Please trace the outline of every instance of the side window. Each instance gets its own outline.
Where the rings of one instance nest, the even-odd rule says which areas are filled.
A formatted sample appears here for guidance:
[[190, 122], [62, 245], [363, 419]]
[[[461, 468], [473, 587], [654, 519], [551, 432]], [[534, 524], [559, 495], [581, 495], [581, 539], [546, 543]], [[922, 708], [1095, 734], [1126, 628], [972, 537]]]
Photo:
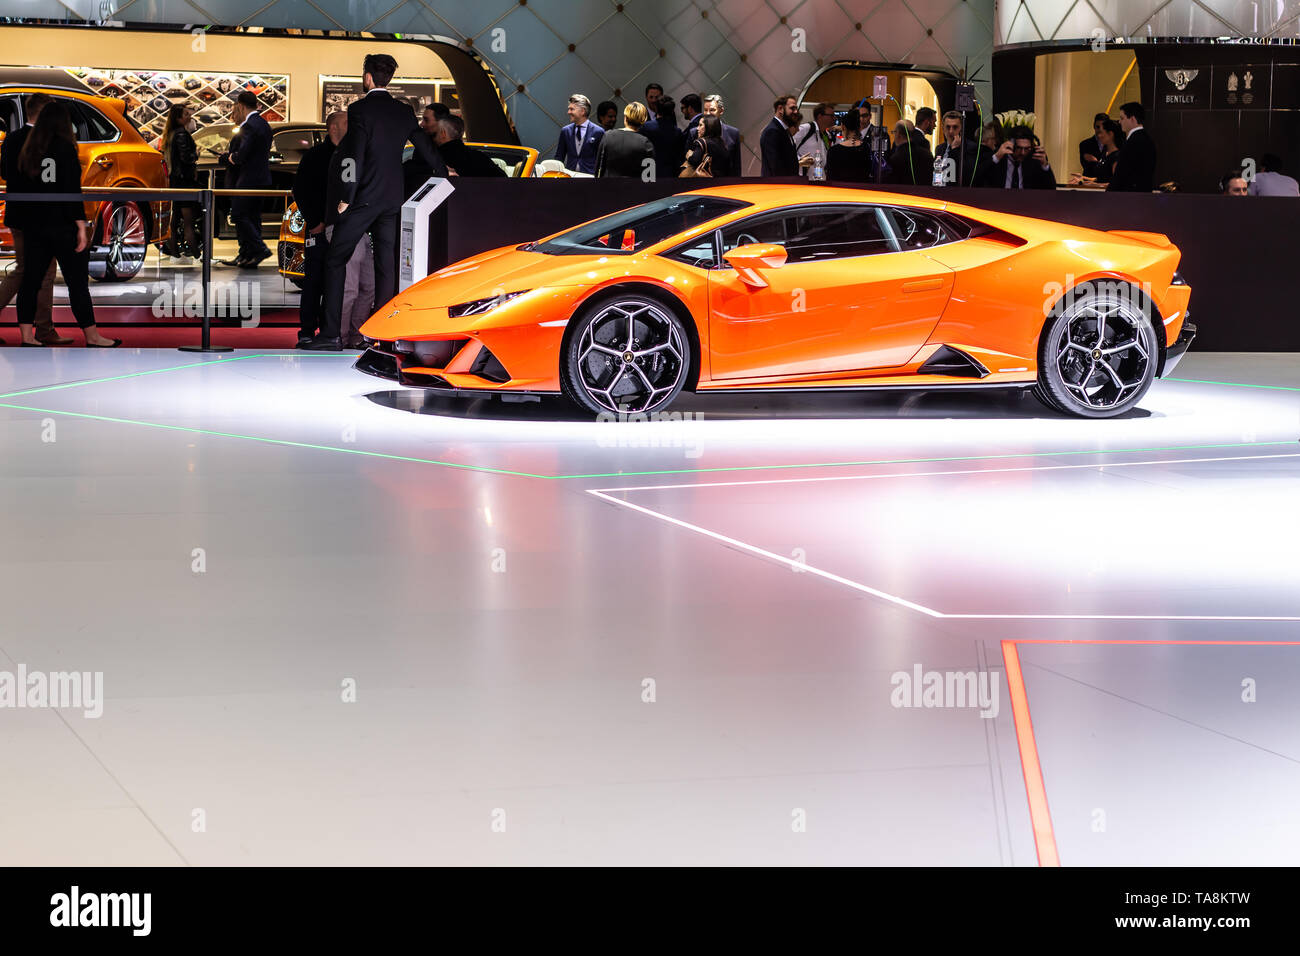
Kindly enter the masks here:
[[77, 141], [82, 143], [91, 142], [108, 142], [116, 140], [119, 134], [118, 129], [95, 108], [77, 100], [58, 98], [68, 108], [76, 133]]
[[7, 133], [13, 132], [22, 127], [22, 122], [20, 118], [19, 101], [17, 96], [5, 96], [0, 98], [0, 129]]
[[892, 228], [902, 249], [923, 249], [955, 241], [964, 237], [959, 234], [956, 228], [938, 217], [917, 210], [892, 207], [885, 210]]
[[788, 261], [803, 262], [866, 256], [896, 251], [897, 248], [886, 231], [881, 212], [877, 207], [864, 206], [818, 210], [792, 215], [787, 225], [787, 245]]
[[794, 209], [733, 224], [723, 229], [723, 249], [725, 253], [740, 245], [752, 243], [773, 243], [783, 245], [787, 252], [787, 262], [795, 263], [864, 256], [897, 251], [897, 246], [889, 233], [881, 210], [872, 206], [818, 207]]
[[724, 255], [741, 245], [756, 244], [783, 244], [787, 241], [785, 227], [787, 216], [781, 212], [757, 217], [728, 225], [722, 229], [722, 251]]
[[705, 270], [715, 266], [714, 256], [715, 251], [714, 240], [716, 231], [710, 231], [673, 249], [666, 253], [667, 257]]

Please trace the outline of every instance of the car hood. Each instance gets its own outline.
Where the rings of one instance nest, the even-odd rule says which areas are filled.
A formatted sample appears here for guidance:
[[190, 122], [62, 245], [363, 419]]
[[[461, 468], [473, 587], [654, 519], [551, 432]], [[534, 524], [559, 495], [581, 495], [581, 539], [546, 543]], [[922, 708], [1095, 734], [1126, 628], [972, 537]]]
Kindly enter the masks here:
[[531, 290], [544, 287], [589, 285], [601, 278], [624, 273], [632, 274], [645, 256], [555, 255], [522, 251], [517, 246], [505, 246], [455, 263], [441, 269], [396, 295], [389, 306], [405, 310], [417, 310], [443, 308], [511, 292]]

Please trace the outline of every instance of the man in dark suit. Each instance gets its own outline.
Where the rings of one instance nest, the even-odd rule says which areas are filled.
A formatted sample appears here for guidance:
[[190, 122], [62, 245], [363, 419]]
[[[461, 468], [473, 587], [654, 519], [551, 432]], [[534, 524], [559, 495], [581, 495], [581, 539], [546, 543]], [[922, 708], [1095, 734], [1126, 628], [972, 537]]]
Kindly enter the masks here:
[[1079, 142], [1079, 156], [1083, 176], [1096, 178], [1101, 165], [1101, 159], [1106, 152], [1100, 141], [1101, 131], [1105, 122], [1110, 119], [1107, 113], [1097, 113], [1094, 117], [1094, 136]]
[[299, 347], [305, 347], [315, 336], [320, 324], [325, 272], [325, 261], [328, 244], [326, 233], [329, 208], [327, 204], [332, 191], [337, 204], [337, 188], [331, 190], [327, 176], [332, 155], [346, 133], [348, 116], [342, 112], [334, 112], [327, 119], [326, 137], [307, 151], [300, 161], [292, 186], [293, 198], [304, 221], [303, 281], [300, 299], [300, 320]]
[[[720, 94], [710, 94], [703, 99], [703, 112], [691, 118], [685, 131], [685, 149], [689, 151], [693, 142], [699, 138], [701, 117], [710, 115], [718, 117], [722, 128], [722, 139], [727, 150], [728, 162], [728, 169], [725, 175], [738, 177], [743, 175], [741, 163], [740, 142], [740, 134], [737, 128], [725, 123], [723, 116], [725, 112], [725, 104]], [[715, 168], [714, 177], [724, 175]]]
[[439, 121], [443, 118], [451, 115], [449, 108], [439, 102], [425, 107], [421, 114], [420, 127], [428, 137], [435, 150], [436, 163], [431, 166], [414, 153], [403, 163], [404, 195], [408, 198], [431, 177], [447, 178], [448, 170], [445, 162], [436, 148], [439, 134]]
[[990, 156], [981, 145], [972, 140], [963, 138], [963, 115], [958, 111], [947, 111], [942, 118], [943, 141], [935, 153], [934, 159], [944, 161], [936, 173], [941, 179], [933, 185], [973, 185], [981, 163]]
[[469, 146], [463, 141], [464, 123], [463, 118], [453, 115], [448, 115], [439, 120], [436, 138], [439, 153], [446, 163], [457, 175], [467, 177], [504, 177], [508, 175], [489, 155], [481, 150]]
[[1008, 132], [1007, 139], [993, 154], [977, 175], [977, 184], [991, 188], [1026, 189], [1055, 189], [1057, 185], [1048, 156], [1031, 131], [1025, 127], [1015, 127]]
[[[11, 231], [15, 262], [0, 281], [0, 312], [12, 301], [21, 287], [25, 260], [21, 204], [6, 204], [4, 223]], [[11, 185], [15, 178], [18, 155], [41, 109], [52, 100], [48, 94], [37, 92], [27, 97], [24, 103], [26, 125], [10, 133], [0, 145], [0, 174]], [[53, 286], [55, 277], [56, 263], [52, 260], [42, 283], [38, 297], [34, 325], [35, 341], [42, 345], [66, 345], [72, 343], [73, 339], [60, 335], [52, 320]]]
[[[268, 189], [271, 185], [270, 165], [271, 133], [269, 125], [259, 114], [256, 95], [246, 89], [237, 96], [231, 116], [239, 126], [239, 142], [228, 155], [233, 185], [243, 189]], [[231, 203], [231, 216], [235, 224], [239, 247], [238, 255], [224, 264], [255, 269], [260, 262], [272, 255], [271, 251], [262, 240], [261, 225], [262, 197], [235, 197]]]
[[1140, 103], [1131, 102], [1120, 106], [1120, 124], [1125, 136], [1107, 191], [1153, 192], [1155, 187], [1156, 148], [1149, 134], [1143, 127], [1144, 110]]
[[396, 70], [397, 62], [387, 54], [367, 54], [363, 66], [364, 96], [349, 106], [347, 134], [337, 149], [341, 183], [337, 218], [326, 259], [324, 310], [319, 334], [305, 347], [314, 350], [341, 350], [340, 331], [347, 266], [359, 241], [369, 232], [374, 244], [375, 305], [382, 306], [397, 293], [397, 237], [400, 209], [404, 200], [402, 166], [403, 146], [410, 140], [417, 156], [433, 168], [439, 160], [428, 135], [421, 130], [410, 106], [394, 99], [386, 88]]
[[796, 98], [792, 96], [781, 96], [774, 101], [774, 116], [760, 136], [760, 148], [762, 164], [761, 173], [764, 177], [796, 177], [799, 172], [798, 158], [790, 131], [792, 122], [798, 119], [799, 114]]
[[895, 184], [910, 185], [931, 185], [933, 178], [934, 160], [928, 139], [907, 120], [898, 120], [894, 127], [891, 150], [886, 161], [888, 172], [885, 181]]
[[672, 97], [660, 97], [657, 102], [657, 113], [638, 130], [653, 146], [657, 174], [657, 178], [670, 178], [678, 176], [686, 155], [685, 136], [676, 124], [676, 105]]
[[565, 168], [594, 175], [599, 143], [605, 132], [603, 128], [590, 120], [591, 102], [585, 95], [578, 93], [569, 98], [568, 114], [571, 122], [561, 129], [555, 155]]

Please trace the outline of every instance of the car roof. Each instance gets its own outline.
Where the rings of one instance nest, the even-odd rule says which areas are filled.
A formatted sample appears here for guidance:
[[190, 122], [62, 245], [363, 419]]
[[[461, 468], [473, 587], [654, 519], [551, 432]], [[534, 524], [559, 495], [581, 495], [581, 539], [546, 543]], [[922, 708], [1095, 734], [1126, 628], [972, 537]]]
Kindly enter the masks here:
[[65, 71], [56, 69], [18, 68], [16, 69], [0, 69], [0, 89], [11, 88], [36, 88], [78, 93], [84, 95], [97, 95], [84, 84], [79, 82]]
[[790, 205], [847, 202], [914, 206], [918, 208], [941, 210], [947, 205], [945, 201], [925, 196], [866, 188], [804, 184], [756, 183], [752, 184], [724, 185], [692, 190], [692, 194], [738, 199], [751, 203], [750, 212]]

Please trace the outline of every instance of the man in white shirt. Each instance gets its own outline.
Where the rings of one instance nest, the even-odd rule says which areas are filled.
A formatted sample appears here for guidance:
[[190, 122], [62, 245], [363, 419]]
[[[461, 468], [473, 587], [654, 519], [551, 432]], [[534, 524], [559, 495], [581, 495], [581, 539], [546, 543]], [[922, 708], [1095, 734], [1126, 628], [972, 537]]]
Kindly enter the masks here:
[[835, 123], [835, 113], [832, 104], [821, 104], [814, 108], [812, 122], [802, 124], [798, 127], [794, 139], [797, 154], [799, 158], [799, 175], [808, 176], [810, 170], [816, 168], [825, 171], [831, 140], [829, 130]]
[[1258, 171], [1249, 185], [1249, 194], [1253, 196], [1278, 196], [1295, 197], [1300, 196], [1300, 185], [1295, 178], [1280, 172], [1282, 164], [1280, 159], [1276, 154], [1268, 153], [1261, 158]]

